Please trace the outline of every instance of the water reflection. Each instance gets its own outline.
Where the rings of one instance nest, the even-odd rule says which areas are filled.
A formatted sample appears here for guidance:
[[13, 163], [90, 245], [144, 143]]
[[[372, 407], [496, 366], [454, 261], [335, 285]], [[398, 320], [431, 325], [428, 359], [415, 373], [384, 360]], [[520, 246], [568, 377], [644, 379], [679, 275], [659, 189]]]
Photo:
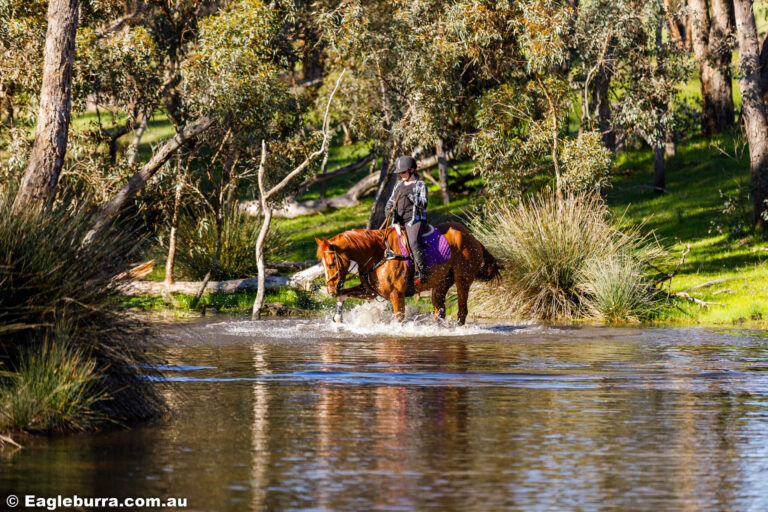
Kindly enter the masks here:
[[765, 333], [716, 332], [697, 329], [557, 329], [535, 326], [478, 325], [439, 333], [420, 325], [372, 327], [340, 331], [323, 321], [247, 322], [235, 321], [196, 324], [170, 329], [166, 357], [167, 394], [178, 412], [172, 418], [130, 431], [35, 441], [0, 463], [0, 487], [19, 494], [101, 496], [188, 497], [191, 510], [543, 510], [758, 510], [768, 508], [768, 373], [751, 369], [767, 367]]

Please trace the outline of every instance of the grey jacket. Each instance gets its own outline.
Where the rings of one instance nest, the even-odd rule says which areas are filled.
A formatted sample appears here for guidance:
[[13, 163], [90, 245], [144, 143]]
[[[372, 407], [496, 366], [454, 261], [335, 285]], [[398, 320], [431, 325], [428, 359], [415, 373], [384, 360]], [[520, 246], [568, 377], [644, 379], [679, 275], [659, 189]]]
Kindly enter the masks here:
[[417, 178], [413, 180], [413, 185], [407, 185], [402, 180], [397, 183], [386, 205], [385, 209], [387, 212], [391, 211], [397, 197], [400, 189], [406, 189], [411, 188], [411, 192], [407, 196], [409, 200], [413, 203], [413, 215], [406, 225], [411, 225], [415, 222], [427, 220], [426, 212], [427, 202], [427, 188], [424, 182]]

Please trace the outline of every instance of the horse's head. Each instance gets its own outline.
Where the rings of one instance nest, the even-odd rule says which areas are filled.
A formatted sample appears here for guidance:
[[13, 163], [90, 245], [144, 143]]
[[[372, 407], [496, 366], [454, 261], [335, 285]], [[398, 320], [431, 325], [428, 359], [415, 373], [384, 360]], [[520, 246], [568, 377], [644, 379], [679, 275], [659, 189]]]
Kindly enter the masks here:
[[327, 291], [332, 296], [337, 296], [341, 294], [350, 263], [350, 259], [343, 253], [343, 250], [326, 239], [321, 240], [315, 237], [315, 240], [318, 246], [317, 251], [317, 256], [324, 268], [325, 272]]

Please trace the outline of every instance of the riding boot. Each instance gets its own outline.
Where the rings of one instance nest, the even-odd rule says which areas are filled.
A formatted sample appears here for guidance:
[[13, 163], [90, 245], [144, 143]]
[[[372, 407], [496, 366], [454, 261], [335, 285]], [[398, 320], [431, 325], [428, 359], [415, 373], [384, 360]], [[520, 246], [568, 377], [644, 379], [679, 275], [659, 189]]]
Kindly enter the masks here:
[[419, 284], [428, 280], [427, 271], [427, 266], [425, 260], [424, 248], [422, 243], [419, 242], [414, 244], [411, 248], [413, 258], [416, 269], [416, 274], [414, 278], [414, 284]]

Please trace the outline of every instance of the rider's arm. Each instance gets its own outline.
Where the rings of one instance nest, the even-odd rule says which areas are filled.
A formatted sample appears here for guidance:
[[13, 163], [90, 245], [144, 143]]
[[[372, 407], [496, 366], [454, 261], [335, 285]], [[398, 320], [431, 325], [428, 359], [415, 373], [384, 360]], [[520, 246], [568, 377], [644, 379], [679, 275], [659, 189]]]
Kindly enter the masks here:
[[397, 183], [397, 184], [394, 188], [390, 197], [386, 204], [385, 209], [385, 211], [388, 215], [392, 209], [394, 205], [395, 200], [397, 191], [401, 183]]
[[426, 186], [424, 182], [420, 180], [417, 180], [414, 186], [414, 190], [410, 195], [409, 193], [409, 198], [414, 205], [415, 206], [422, 209], [426, 209], [427, 205], [427, 190]]

